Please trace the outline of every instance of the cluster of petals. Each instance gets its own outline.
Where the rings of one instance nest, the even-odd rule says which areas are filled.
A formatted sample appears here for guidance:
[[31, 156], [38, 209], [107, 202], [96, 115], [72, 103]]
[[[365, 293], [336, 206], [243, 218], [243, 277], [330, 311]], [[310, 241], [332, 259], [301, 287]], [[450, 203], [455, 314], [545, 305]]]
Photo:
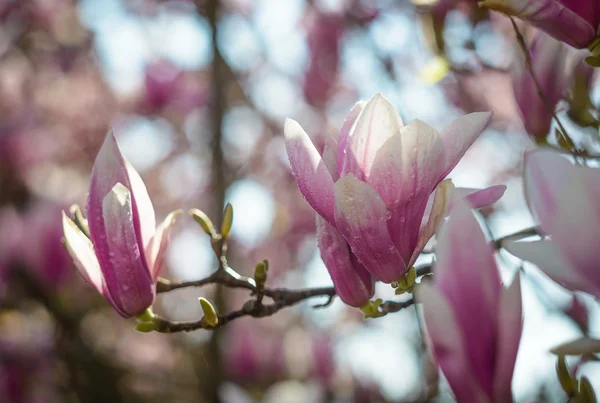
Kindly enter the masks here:
[[600, 237], [600, 168], [576, 165], [558, 153], [548, 150], [536, 150], [525, 155], [524, 178], [525, 195], [530, 208], [539, 225], [539, 232], [545, 236], [542, 240], [529, 242], [525, 241], [509, 243], [505, 246], [508, 251], [522, 259], [534, 263], [552, 279], [570, 290], [586, 292], [600, 299], [600, 272], [599, 268], [600, 252], [597, 244]]
[[440, 133], [417, 119], [405, 126], [398, 113], [388, 100], [378, 94], [368, 101], [355, 103], [337, 137], [329, 136], [322, 155], [315, 147], [310, 138], [297, 122], [287, 119], [285, 126], [286, 146], [292, 169], [301, 193], [317, 213], [318, 237], [321, 254], [340, 296], [347, 304], [358, 306], [371, 296], [373, 279], [389, 283], [399, 280], [410, 268], [433, 235], [457, 195], [466, 195], [476, 208], [493, 203], [500, 198], [505, 190], [505, 186], [495, 186], [481, 190], [457, 190], [446, 177], [491, 120], [491, 112], [472, 113], [456, 120]]
[[87, 209], [89, 226], [89, 239], [85, 232], [63, 213], [63, 229], [67, 248], [83, 277], [100, 292], [121, 316], [129, 317], [141, 314], [154, 303], [156, 292], [156, 283], [164, 258], [164, 252], [168, 242], [170, 225], [174, 220], [175, 212], [170, 214], [157, 228], [154, 209], [146, 188], [140, 176], [126, 159], [122, 156], [113, 134], [109, 132], [97, 156], [92, 173]]
[[419, 285], [416, 292], [417, 300], [423, 304], [423, 313], [429, 340], [435, 358], [459, 402], [496, 403], [513, 402], [511, 384], [522, 331], [522, 307], [520, 287], [520, 278], [518, 274], [507, 289], [502, 284], [494, 255], [494, 248], [486, 239], [467, 201], [458, 201], [455, 205], [448, 220], [442, 227], [439, 234], [432, 283], [424, 282]]

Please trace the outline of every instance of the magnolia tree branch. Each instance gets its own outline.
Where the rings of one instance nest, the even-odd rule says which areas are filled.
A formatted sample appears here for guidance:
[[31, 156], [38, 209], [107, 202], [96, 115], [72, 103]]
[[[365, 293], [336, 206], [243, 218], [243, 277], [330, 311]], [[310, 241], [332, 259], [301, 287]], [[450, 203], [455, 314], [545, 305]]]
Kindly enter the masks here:
[[[157, 292], [166, 292], [181, 288], [192, 287], [200, 287], [210, 284], [218, 284], [230, 288], [240, 288], [249, 290], [256, 299], [249, 300], [239, 309], [224, 315], [219, 315], [216, 325], [212, 326], [204, 319], [188, 322], [171, 321], [157, 315], [155, 321], [155, 331], [166, 333], [187, 332], [202, 329], [211, 330], [223, 326], [231, 321], [244, 316], [259, 318], [273, 315], [282, 309], [293, 306], [303, 301], [316, 297], [328, 297], [327, 301], [322, 304], [315, 305], [314, 308], [321, 308], [329, 305], [332, 301], [336, 294], [334, 287], [309, 288], [296, 290], [292, 290], [284, 288], [265, 288], [260, 291], [253, 279], [239, 275], [225, 264], [208, 277], [197, 281], [174, 283], [161, 278], [158, 283]], [[404, 302], [386, 301], [379, 306], [379, 311], [382, 315], [399, 311], [411, 306], [415, 303], [412, 298]], [[417, 276], [422, 276], [431, 273], [431, 264], [427, 264], [417, 268]], [[273, 302], [263, 303], [259, 295], [263, 295], [270, 298]]]
[[[154, 330], [163, 333], [188, 332], [200, 329], [213, 330], [241, 317], [247, 316], [260, 318], [273, 315], [282, 309], [293, 306], [303, 301], [317, 297], [328, 297], [327, 302], [315, 305], [314, 309], [328, 306], [336, 295], [335, 287], [308, 288], [296, 290], [264, 287], [264, 281], [260, 282], [250, 277], [241, 276], [234, 270], [228, 266], [226, 255], [227, 249], [227, 238], [220, 234], [208, 231], [211, 236], [211, 244], [219, 262], [219, 268], [209, 276], [199, 280], [183, 282], [173, 282], [162, 278], [158, 278], [157, 293], [163, 293], [183, 288], [194, 287], [201, 287], [212, 284], [230, 288], [247, 289], [255, 299], [250, 299], [239, 309], [223, 315], [215, 313], [216, 317], [209, 321], [204, 317], [197, 321], [172, 321], [157, 315], [154, 319]], [[387, 301], [379, 304], [377, 308], [378, 316], [383, 316], [389, 313], [397, 312], [414, 305], [414, 298], [403, 301]], [[519, 239], [539, 234], [535, 228], [528, 228], [493, 241], [493, 245], [498, 249], [502, 248], [505, 241]], [[416, 267], [416, 278], [431, 274], [433, 262]], [[263, 303], [263, 297], [269, 298], [273, 302]]]

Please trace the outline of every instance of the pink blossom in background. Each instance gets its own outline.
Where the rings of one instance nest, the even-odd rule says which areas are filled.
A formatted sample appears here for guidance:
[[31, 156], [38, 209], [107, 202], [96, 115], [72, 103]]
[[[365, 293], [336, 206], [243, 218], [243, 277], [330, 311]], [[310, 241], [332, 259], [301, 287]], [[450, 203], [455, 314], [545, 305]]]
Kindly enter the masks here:
[[164, 109], [174, 109], [177, 111], [185, 113], [196, 107], [202, 106], [206, 103], [208, 96], [206, 88], [203, 87], [203, 82], [196, 77], [193, 77], [171, 62], [167, 60], [159, 60], [147, 65], [144, 77], [144, 92], [140, 107], [145, 111], [155, 113]]
[[522, 50], [517, 49], [519, 59], [512, 71], [512, 78], [514, 95], [526, 130], [529, 135], [539, 140], [545, 139], [550, 129], [552, 121], [552, 112], [558, 103], [566, 94], [570, 81], [566, 69], [566, 63], [567, 49], [563, 44], [541, 32], [536, 35], [529, 46], [529, 50], [535, 74], [544, 94], [547, 104], [542, 99], [539, 95], [533, 77], [527, 69]]
[[420, 283], [416, 293], [418, 301], [423, 304], [424, 319], [433, 354], [459, 402], [490, 402], [503, 403], [513, 401], [511, 383], [522, 330], [522, 312], [519, 274], [508, 289], [504, 289], [495, 260], [493, 247], [487, 241], [469, 205], [463, 201], [457, 203], [447, 223], [443, 225], [438, 238], [433, 283]]
[[271, 382], [285, 376], [285, 365], [283, 353], [282, 339], [281, 335], [274, 334], [266, 329], [259, 327], [250, 326], [248, 322], [241, 321], [234, 324], [228, 329], [226, 341], [223, 351], [225, 369], [228, 375], [239, 383], [245, 384], [255, 382]]
[[528, 242], [513, 242], [506, 245], [507, 251], [522, 259], [534, 263], [553, 280], [571, 290], [583, 291], [600, 299], [600, 280], [598, 239], [600, 239], [600, 169], [576, 165], [557, 153], [547, 150], [536, 150], [525, 155], [524, 178], [525, 195], [529, 206], [538, 223], [541, 233], [550, 237], [538, 241]]
[[[383, 97], [377, 93], [369, 102], [359, 102], [353, 108], [345, 122], [338, 139], [332, 138], [328, 154], [320, 155], [307, 135], [297, 122], [287, 119], [285, 126], [286, 148], [300, 190], [308, 202], [323, 219], [343, 235], [357, 259], [375, 279], [388, 283], [399, 280], [414, 263], [428, 241], [434, 235], [454, 193], [454, 187], [450, 181], [444, 179], [491, 120], [491, 113], [482, 112], [470, 114], [456, 120], [440, 134], [434, 129], [417, 119], [405, 127], [395, 108]], [[476, 207], [493, 203], [502, 196], [505, 187], [499, 186], [475, 192], [469, 196]], [[350, 265], [346, 270], [354, 271], [353, 277], [359, 277], [357, 270]]]
[[62, 225], [60, 215], [61, 207], [50, 202], [41, 201], [31, 207], [22, 219], [23, 231], [22, 229], [23, 239], [19, 247], [24, 263], [41, 285], [53, 289], [63, 284], [72, 269], [72, 261], [62, 242]]
[[325, 105], [331, 94], [337, 82], [339, 58], [340, 58], [340, 42], [345, 30], [344, 25], [344, 20], [341, 15], [335, 14], [318, 14], [314, 16], [308, 29], [309, 64], [304, 79], [303, 89], [305, 98], [308, 103], [314, 106], [321, 107]]
[[63, 212], [63, 227], [66, 244], [79, 270], [86, 280], [104, 296], [121, 316], [128, 317], [141, 314], [153, 304], [156, 291], [156, 281], [163, 264], [164, 252], [168, 242], [170, 228], [176, 213], [172, 213], [156, 228], [154, 210], [142, 179], [132, 166], [122, 156], [112, 132], [109, 132], [94, 164], [87, 207], [90, 239]]
[[557, 39], [576, 48], [585, 48], [591, 45], [596, 37], [600, 22], [600, 3], [596, 0], [484, 0], [479, 5], [517, 17], [533, 25]]

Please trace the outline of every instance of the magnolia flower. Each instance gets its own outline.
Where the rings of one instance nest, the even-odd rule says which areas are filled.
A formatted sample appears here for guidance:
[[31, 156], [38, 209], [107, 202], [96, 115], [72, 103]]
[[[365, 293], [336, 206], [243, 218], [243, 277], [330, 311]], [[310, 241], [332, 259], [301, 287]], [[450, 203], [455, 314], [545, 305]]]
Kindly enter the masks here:
[[600, 21], [599, 3], [595, 0], [486, 0], [480, 2], [480, 6], [499, 11], [509, 15], [515, 16], [535, 26], [558, 40], [580, 49], [590, 46], [596, 37]]
[[[343, 270], [364, 266], [376, 279], [389, 283], [399, 280], [413, 264], [429, 240], [433, 236], [455, 193], [451, 181], [443, 180], [490, 121], [491, 112], [474, 113], [458, 119], [440, 133], [417, 119], [405, 127], [395, 108], [379, 93], [368, 102], [358, 102], [351, 111], [337, 140], [329, 140], [335, 146], [327, 148], [327, 155], [321, 156], [306, 133], [297, 122], [288, 119], [285, 124], [286, 146], [292, 169], [300, 190], [308, 202], [324, 221], [341, 233], [350, 247], [352, 253], [348, 259], [355, 263]], [[492, 203], [499, 199], [505, 190], [505, 186], [496, 186], [480, 191], [475, 191], [468, 196], [474, 205], [481, 206]]]
[[548, 111], [548, 106], [554, 109], [566, 91], [569, 79], [566, 70], [566, 49], [564, 45], [543, 33], [539, 33], [535, 37], [529, 48], [534, 71], [544, 93], [547, 105], [538, 93], [533, 77], [527, 69], [522, 51], [518, 53], [521, 59], [512, 73], [513, 90], [517, 104], [520, 110], [523, 122], [527, 133], [537, 139], [545, 139], [550, 129], [552, 120], [552, 111]]
[[122, 156], [112, 132], [109, 132], [97, 156], [92, 173], [88, 202], [89, 239], [71, 219], [63, 212], [63, 229], [67, 248], [83, 277], [104, 296], [121, 316], [128, 317], [141, 314], [153, 304], [156, 291], [156, 282], [162, 265], [171, 225], [177, 212], [173, 212], [156, 228], [155, 223], [155, 213], [144, 183], [139, 175], [126, 159]]
[[502, 286], [492, 247], [487, 241], [472, 211], [464, 200], [456, 205], [448, 221], [440, 231], [436, 253], [436, 262], [433, 269], [433, 283], [422, 283], [418, 286], [416, 297], [423, 305], [423, 314], [433, 354], [459, 402], [492, 402], [499, 403], [512, 402], [511, 383], [522, 330], [522, 308], [518, 273], [508, 290]]
[[557, 153], [545, 150], [539, 150], [525, 154], [524, 179], [525, 194], [530, 208], [537, 220], [541, 232], [550, 238], [537, 241], [508, 243], [505, 248], [517, 257], [534, 263], [552, 279], [568, 289], [586, 292], [600, 299], [600, 271], [598, 265], [600, 254], [598, 243], [600, 236], [600, 169], [574, 165]]
[[[356, 307], [360, 307], [368, 301], [374, 294], [374, 279], [364, 266], [360, 263], [343, 236], [336, 228], [319, 215], [316, 215], [316, 235], [321, 257], [332, 279], [336, 293], [346, 304]], [[332, 179], [337, 181], [339, 177], [336, 166], [337, 162], [338, 138], [329, 135], [326, 142], [322, 158]], [[345, 138], [358, 114], [358, 107], [355, 107], [342, 127], [340, 137]]]

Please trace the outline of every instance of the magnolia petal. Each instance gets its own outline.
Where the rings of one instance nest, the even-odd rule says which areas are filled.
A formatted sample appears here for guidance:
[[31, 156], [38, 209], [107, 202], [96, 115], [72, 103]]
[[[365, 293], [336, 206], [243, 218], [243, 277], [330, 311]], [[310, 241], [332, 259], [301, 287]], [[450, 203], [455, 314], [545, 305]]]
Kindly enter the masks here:
[[338, 142], [334, 136], [328, 135], [325, 144], [322, 157], [323, 161], [329, 172], [334, 182], [339, 178], [336, 165]]
[[446, 213], [449, 201], [452, 193], [454, 189], [454, 185], [450, 179], [446, 179], [437, 186], [435, 191], [435, 195], [427, 206], [426, 210], [419, 233], [419, 240], [408, 264], [408, 267], [411, 267], [417, 259], [429, 240], [430, 240], [437, 231]]
[[170, 238], [171, 227], [177, 216], [183, 211], [177, 210], [170, 213], [160, 225], [156, 229], [155, 235], [146, 248], [145, 253], [148, 266], [150, 269], [153, 281], [156, 282], [164, 263], [164, 254]]
[[475, 377], [486, 393], [493, 395], [493, 367], [489, 366], [495, 361], [495, 348], [497, 328], [497, 313], [499, 312], [501, 283], [492, 247], [486, 240], [483, 232], [469, 205], [463, 201], [456, 203], [447, 223], [440, 229], [436, 254], [437, 260], [434, 267], [434, 278], [439, 289], [450, 302], [455, 313], [458, 326], [462, 329], [467, 355]]
[[341, 177], [351, 173], [362, 180], [369, 176], [370, 170], [378, 151], [385, 142], [391, 137], [399, 133], [403, 123], [398, 113], [392, 104], [380, 94], [376, 94], [364, 107], [353, 126], [347, 140], [347, 144], [345, 148], [343, 169]]
[[121, 316], [126, 317], [128, 316], [114, 301], [107, 288], [106, 283], [93, 247], [90, 240], [63, 211], [62, 216], [63, 231], [65, 239], [65, 244], [69, 253], [73, 259], [75, 265], [86, 281], [96, 289], [113, 307]]
[[423, 316], [428, 337], [434, 357], [448, 381], [457, 401], [462, 402], [477, 402], [485, 400], [474, 398], [482, 395], [480, 388], [475, 382], [472, 369], [469, 364], [467, 356], [465, 340], [457, 321], [449, 300], [431, 285], [422, 282], [417, 288], [415, 295], [417, 301], [423, 305]]
[[523, 324], [520, 277], [519, 273], [517, 273], [512, 283], [508, 289], [504, 290], [501, 297], [500, 306], [496, 352], [496, 359], [494, 381], [494, 391], [495, 401], [500, 402], [509, 402], [513, 401], [511, 389], [512, 379], [521, 337]]
[[317, 229], [317, 239], [321, 257], [332, 279], [337, 294], [346, 304], [356, 307], [360, 307], [372, 297], [374, 290], [374, 282], [371, 275], [360, 263], [352, 261], [350, 249], [348, 244], [340, 232], [321, 217], [317, 215], [316, 219]]
[[597, 293], [598, 289], [594, 285], [587, 281], [571, 268], [569, 263], [563, 257], [553, 241], [546, 240], [528, 242], [520, 241], [507, 241], [502, 246], [510, 253], [519, 258], [534, 264], [554, 281], [568, 289], [581, 291], [593, 294]]
[[339, 177], [343, 170], [346, 148], [348, 141], [348, 137], [359, 115], [367, 103], [366, 101], [359, 101], [355, 103], [345, 120], [340, 131], [338, 139], [337, 158], [336, 157], [337, 175], [335, 176]]
[[118, 182], [104, 199], [103, 204], [103, 214], [105, 219], [107, 244], [110, 252], [108, 262], [103, 262], [103, 272], [107, 287], [115, 302], [130, 316], [141, 314], [146, 309], [153, 304], [155, 293], [154, 284], [142, 250], [140, 250], [133, 223], [131, 193], [126, 187]]
[[583, 337], [576, 340], [562, 344], [556, 347], [551, 350], [552, 353], [558, 355], [579, 355], [600, 353], [600, 340], [587, 337]]
[[291, 166], [299, 188], [304, 197], [314, 210], [329, 222], [334, 224], [334, 209], [333, 180], [324, 162], [309, 137], [299, 124], [295, 121], [290, 119], [286, 119], [284, 129], [286, 147]]
[[127, 170], [131, 187], [132, 199], [137, 208], [138, 218], [136, 225], [138, 225], [143, 247], [147, 247], [154, 234], [156, 226], [156, 221], [154, 208], [145, 185], [139, 174], [131, 164], [123, 157]]
[[[105, 218], [103, 214], [103, 200], [118, 182], [131, 191], [130, 171], [111, 130], [107, 135], [94, 163], [91, 180], [87, 206], [90, 235], [95, 252], [105, 276], [104, 268], [110, 266], [110, 252], [106, 228]], [[140, 221], [136, 199], [132, 196], [131, 202], [132, 214], [132, 224], [135, 231], [138, 250], [144, 250], [144, 237], [147, 237], [150, 231], [145, 224], [143, 231]], [[154, 215], [147, 212], [148, 206], [138, 180], [141, 182], [141, 178], [135, 176], [136, 190], [141, 196], [143, 216], [153, 222]]]
[[454, 192], [453, 192], [449, 207], [450, 212], [455, 201], [463, 199], [466, 199], [471, 207], [477, 209], [493, 204], [501, 198], [505, 192], [507, 187], [504, 185], [496, 185], [483, 189], [461, 188], [455, 188]]
[[531, 208], [539, 219], [541, 228], [550, 235], [564, 259], [570, 263], [568, 267], [578, 271], [579, 275], [591, 283], [596, 290], [600, 290], [600, 276], [597, 269], [597, 262], [600, 255], [597, 246], [597, 239], [600, 239], [600, 208], [597, 195], [600, 191], [593, 186], [588, 186], [589, 169], [593, 169], [600, 175], [600, 169], [578, 167], [556, 153], [548, 151], [535, 151], [527, 154], [524, 172], [526, 195]]
[[[566, 43], [576, 48], [585, 48], [595, 39], [595, 28], [584, 17], [579, 15], [556, 0], [486, 0], [480, 3], [482, 7], [486, 7], [506, 14], [515, 16], [526, 21], [545, 32], [556, 39]], [[580, 4], [588, 1], [577, 0]]]
[[69, 253], [73, 259], [75, 265], [87, 282], [98, 290], [103, 295], [103, 276], [91, 242], [76, 225], [63, 211], [62, 214], [62, 223], [65, 240], [65, 245]]
[[445, 129], [441, 133], [441, 139], [443, 143], [445, 156], [444, 165], [440, 178], [441, 179], [448, 175], [461, 159], [467, 150], [474, 142], [488, 125], [491, 121], [493, 115], [492, 112], [476, 112], [461, 117], [455, 120]]
[[415, 120], [402, 128], [400, 133], [388, 139], [378, 152], [367, 181], [379, 194], [392, 214], [388, 223], [389, 231], [396, 247], [405, 261], [409, 261], [417, 245], [419, 237], [419, 229], [428, 199], [438, 182], [444, 161], [442, 144], [437, 131], [419, 120]]
[[524, 180], [525, 196], [532, 212], [538, 220], [541, 228], [545, 233], [552, 233], [556, 226], [556, 216], [559, 211], [558, 199], [565, 190], [563, 186], [568, 186], [572, 179], [579, 180], [571, 174], [573, 166], [567, 160], [556, 153], [545, 150], [538, 151], [526, 153], [524, 164]]
[[387, 226], [388, 215], [386, 206], [377, 193], [373, 188], [352, 175], [340, 178], [334, 187], [335, 195], [335, 220], [336, 226], [348, 242], [353, 252], [358, 259], [375, 278], [384, 282], [389, 283], [396, 281], [406, 272], [407, 268], [392, 241]]
[[523, 52], [519, 52], [520, 60], [516, 68], [511, 70], [512, 86], [517, 104], [520, 110], [523, 123], [528, 134], [540, 139], [545, 139], [550, 131], [554, 110], [557, 104], [568, 90], [571, 81], [565, 72], [567, 63], [567, 46], [544, 33], [538, 31], [528, 47], [536, 77], [544, 92], [544, 100], [538, 95], [535, 82], [527, 67], [527, 62]]

